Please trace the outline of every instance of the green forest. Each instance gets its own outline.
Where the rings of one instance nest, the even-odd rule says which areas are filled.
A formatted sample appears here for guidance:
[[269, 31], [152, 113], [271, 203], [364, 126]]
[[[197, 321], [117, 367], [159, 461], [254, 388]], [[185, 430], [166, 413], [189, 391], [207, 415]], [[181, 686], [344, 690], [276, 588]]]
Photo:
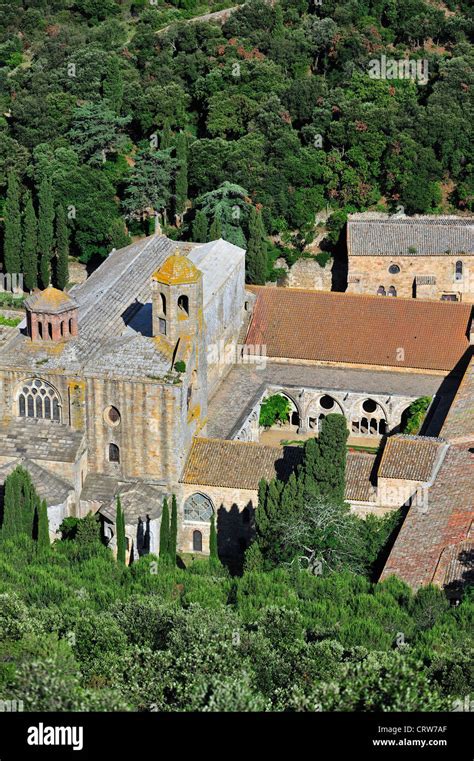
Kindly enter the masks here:
[[[369, 516], [364, 520], [351, 513], [343, 499], [347, 430], [342, 415], [328, 415], [319, 438], [306, 441], [302, 464], [287, 482], [261, 481], [255, 519], [255, 537], [246, 553], [243, 572], [231, 574], [218, 558], [216, 524], [212, 518], [209, 558], [177, 554], [177, 500], [163, 501], [159, 555], [144, 555], [132, 564], [126, 561], [124, 513], [118, 497], [116, 523], [117, 557], [103, 544], [101, 526], [95, 515], [63, 520], [59, 539], [49, 544], [47, 512], [24, 468], [16, 468], [6, 479], [0, 538], [0, 694], [9, 700], [21, 701], [25, 711], [250, 711], [254, 712], [375, 711], [462, 711], [472, 695], [474, 654], [472, 638], [474, 607], [471, 586], [453, 606], [443, 590], [428, 585], [414, 592], [395, 576], [377, 584], [381, 562], [390, 548], [402, 516], [397, 511], [383, 518]], [[311, 556], [300, 554], [310, 548]]]
[[[274, 3], [252, 0], [233, 12], [223, 24], [191, 20], [227, 4], [201, 0], [136, 0], [15, 0], [0, 4], [0, 206], [4, 270], [25, 272], [28, 288], [47, 285], [51, 275], [60, 288], [67, 282], [67, 252], [93, 268], [113, 249], [126, 245], [132, 237], [154, 232], [157, 214], [168, 237], [203, 241], [221, 237], [248, 248], [248, 281], [257, 283], [276, 276], [271, 266], [278, 255], [297, 256], [314, 237], [315, 215], [322, 210], [329, 214], [327, 248], [334, 249], [348, 212], [369, 209], [394, 210], [402, 206], [407, 213], [461, 212], [474, 210], [473, 137], [474, 53], [472, 43], [474, 8], [470, 0], [323, 0], [280, 0]], [[371, 62], [382, 58], [411, 60], [427, 66], [428, 80], [370, 78]]]

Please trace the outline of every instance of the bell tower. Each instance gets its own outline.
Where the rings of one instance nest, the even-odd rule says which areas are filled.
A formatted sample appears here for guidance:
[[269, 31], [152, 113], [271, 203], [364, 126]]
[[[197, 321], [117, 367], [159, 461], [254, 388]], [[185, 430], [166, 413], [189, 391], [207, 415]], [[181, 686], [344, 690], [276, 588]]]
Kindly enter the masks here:
[[202, 274], [187, 257], [176, 250], [152, 276], [152, 301], [153, 323], [153, 337], [164, 336], [174, 347], [180, 338], [196, 336], [202, 326], [203, 297], [202, 280]]
[[25, 304], [27, 319], [27, 332], [32, 341], [54, 342], [65, 341], [78, 335], [78, 309], [77, 304], [71, 296], [64, 292], [51, 286], [42, 291], [36, 291], [25, 300]]

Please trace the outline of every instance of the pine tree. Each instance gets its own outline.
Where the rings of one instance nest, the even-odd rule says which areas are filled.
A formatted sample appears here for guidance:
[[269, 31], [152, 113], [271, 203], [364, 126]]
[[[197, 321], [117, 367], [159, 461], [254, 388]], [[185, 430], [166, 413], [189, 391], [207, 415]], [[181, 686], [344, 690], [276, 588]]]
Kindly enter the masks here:
[[24, 218], [24, 231], [22, 253], [22, 263], [25, 288], [30, 291], [37, 287], [38, 281], [38, 261], [37, 238], [37, 221], [32, 198], [31, 192], [28, 191], [26, 199]]
[[67, 225], [66, 214], [63, 206], [59, 204], [56, 210], [56, 253], [53, 284], [60, 290], [64, 290], [69, 280], [69, 265], [68, 261], [69, 253], [69, 233]]
[[211, 225], [209, 232], [209, 241], [219, 240], [222, 236], [222, 228], [220, 219], [218, 215], [216, 214]]
[[193, 231], [192, 235], [193, 241], [200, 243], [205, 243], [208, 239], [208, 230], [207, 217], [203, 211], [197, 211], [193, 224]]
[[43, 552], [47, 551], [50, 547], [49, 526], [46, 500], [42, 500], [37, 506], [37, 547], [38, 551]]
[[176, 157], [178, 164], [175, 180], [175, 208], [177, 215], [182, 215], [186, 209], [186, 205], [188, 194], [188, 172], [187, 147], [186, 136], [182, 132], [178, 134], [176, 141]]
[[119, 59], [114, 53], [109, 58], [107, 64], [107, 68], [103, 84], [103, 92], [104, 98], [108, 103], [109, 107], [118, 114], [120, 114], [123, 97], [123, 79], [121, 71]]
[[8, 273], [20, 273], [21, 269], [21, 226], [20, 203], [20, 189], [17, 176], [13, 172], [9, 175], [6, 201], [4, 207], [4, 271]]
[[173, 493], [172, 500], [171, 519], [170, 523], [169, 546], [168, 552], [170, 560], [171, 565], [174, 566], [176, 565], [177, 544], [177, 534], [178, 530], [177, 519], [177, 504], [175, 495]]
[[126, 558], [126, 549], [125, 526], [125, 517], [121, 505], [120, 497], [118, 494], [116, 505], [116, 533], [117, 555], [117, 562], [125, 566]]
[[163, 506], [162, 513], [160, 531], [159, 556], [163, 562], [167, 563], [169, 559], [170, 535], [170, 521], [168, 503], [166, 497], [163, 502]]
[[214, 513], [211, 517], [209, 546], [210, 548], [210, 562], [214, 563], [218, 562], [218, 553], [217, 534], [215, 522], [215, 518]]
[[252, 207], [250, 211], [249, 220], [249, 235], [246, 260], [247, 266], [247, 277], [249, 283], [262, 285], [266, 282], [267, 266], [267, 258], [266, 235], [261, 212]]
[[53, 246], [54, 234], [54, 210], [52, 184], [49, 178], [45, 177], [41, 183], [39, 190], [38, 241], [38, 250], [40, 258], [40, 283], [42, 288], [46, 288], [50, 283], [50, 266]]

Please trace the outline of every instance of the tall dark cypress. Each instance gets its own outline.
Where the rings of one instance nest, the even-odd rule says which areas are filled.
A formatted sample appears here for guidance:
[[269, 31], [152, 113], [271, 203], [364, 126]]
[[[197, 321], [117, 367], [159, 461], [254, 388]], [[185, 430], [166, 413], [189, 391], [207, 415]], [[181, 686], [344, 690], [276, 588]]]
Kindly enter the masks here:
[[68, 283], [69, 279], [69, 233], [67, 225], [66, 213], [63, 205], [59, 204], [56, 210], [56, 250], [55, 263], [53, 277], [53, 283], [59, 290], [64, 290]]
[[175, 180], [175, 209], [177, 215], [181, 215], [185, 212], [188, 195], [188, 169], [187, 148], [186, 135], [181, 131], [177, 136], [176, 141], [176, 158], [178, 163]]
[[214, 563], [218, 561], [218, 551], [217, 534], [215, 522], [215, 518], [214, 513], [211, 517], [210, 532], [209, 546], [210, 550], [210, 560]]
[[168, 552], [170, 560], [171, 565], [176, 565], [177, 543], [178, 524], [177, 515], [177, 506], [176, 497], [173, 493], [172, 498], [171, 519], [170, 523], [169, 546]]
[[15, 173], [11, 172], [8, 179], [7, 195], [4, 207], [4, 246], [3, 255], [4, 271], [8, 273], [21, 273], [21, 225], [20, 202], [20, 189], [18, 179]]
[[170, 536], [170, 522], [168, 502], [166, 497], [163, 502], [163, 503], [160, 531], [159, 556], [166, 564], [169, 560]]
[[39, 202], [38, 227], [38, 251], [40, 259], [40, 284], [42, 288], [46, 288], [50, 284], [51, 272], [51, 259], [53, 251], [54, 231], [54, 206], [52, 186], [50, 179], [46, 176], [41, 183], [38, 194]]
[[30, 291], [37, 287], [38, 281], [38, 259], [37, 236], [37, 221], [32, 199], [32, 195], [29, 190], [26, 197], [23, 232], [22, 265], [24, 277], [24, 287]]
[[201, 210], [196, 213], [196, 215], [193, 224], [192, 233], [192, 237], [193, 241], [203, 243], [207, 242], [208, 238], [208, 226], [206, 214]]
[[37, 520], [38, 524], [37, 535], [37, 548], [39, 552], [46, 552], [50, 547], [49, 526], [46, 500], [41, 500], [37, 506]]
[[248, 240], [246, 261], [247, 265], [247, 278], [250, 283], [255, 284], [264, 284], [266, 280], [267, 268], [267, 256], [266, 235], [261, 212], [253, 207], [250, 209], [249, 222], [249, 236]]
[[121, 504], [120, 496], [118, 494], [116, 502], [116, 532], [117, 554], [117, 562], [125, 566], [126, 558], [126, 550], [125, 527], [125, 519]]
[[1, 535], [3, 539], [9, 539], [13, 538], [19, 534], [21, 529], [20, 522], [21, 517], [18, 510], [19, 489], [18, 476], [16, 469], [6, 477], [4, 485], [4, 509]]

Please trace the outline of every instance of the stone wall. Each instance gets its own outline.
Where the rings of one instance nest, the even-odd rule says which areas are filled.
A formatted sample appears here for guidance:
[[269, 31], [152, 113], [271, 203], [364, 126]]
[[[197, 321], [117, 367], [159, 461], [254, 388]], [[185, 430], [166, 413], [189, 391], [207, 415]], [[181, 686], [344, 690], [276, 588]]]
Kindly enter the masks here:
[[[474, 304], [474, 256], [463, 255], [457, 256], [432, 256], [413, 255], [396, 257], [380, 256], [349, 256], [348, 283], [347, 292], [375, 295], [381, 285], [388, 294], [389, 287], [395, 287], [397, 297], [412, 298], [430, 298], [438, 300], [445, 294], [457, 295], [458, 300]], [[458, 281], [455, 277], [455, 265], [457, 261], [463, 261], [463, 276]], [[390, 265], [400, 266], [399, 274], [389, 274]], [[421, 279], [420, 284], [414, 285], [417, 277]]]
[[274, 267], [284, 269], [286, 273], [284, 277], [279, 281], [279, 285], [283, 287], [330, 291], [332, 284], [331, 262], [328, 262], [325, 267], [321, 267], [315, 258], [299, 258], [290, 268], [284, 258], [278, 258], [275, 263]]
[[[183, 484], [179, 508], [179, 540], [178, 545], [179, 551], [187, 553], [193, 552], [193, 533], [196, 529], [202, 533], [202, 554], [209, 554], [210, 522], [184, 522], [184, 502], [191, 495], [197, 493], [203, 494], [210, 498], [213, 504], [217, 531], [219, 556], [224, 557], [236, 557], [243, 552], [250, 542], [252, 534], [253, 518], [257, 500], [257, 491], [253, 490]], [[248, 507], [248, 522], [243, 521], [242, 513]]]

